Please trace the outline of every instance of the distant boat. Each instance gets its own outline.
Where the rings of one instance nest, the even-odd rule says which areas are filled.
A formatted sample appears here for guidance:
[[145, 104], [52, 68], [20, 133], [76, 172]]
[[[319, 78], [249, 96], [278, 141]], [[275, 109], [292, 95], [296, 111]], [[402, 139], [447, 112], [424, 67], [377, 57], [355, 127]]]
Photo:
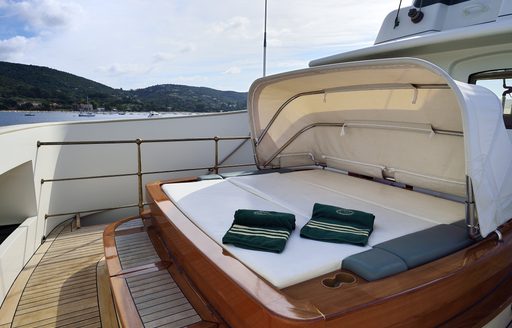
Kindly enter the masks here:
[[78, 116], [81, 117], [94, 117], [95, 115], [94, 113], [90, 112], [80, 112]]
[[81, 117], [94, 117], [95, 115], [96, 114], [91, 111], [94, 109], [92, 104], [89, 104], [88, 97], [87, 95], [87, 97], [86, 104], [82, 104], [82, 103], [78, 105], [80, 112], [78, 116]]
[[160, 114], [160, 113], [153, 111], [151, 111], [148, 116], [148, 117], [159, 116]]
[[25, 113], [24, 116], [35, 116], [35, 113], [27, 112], [29, 113]]

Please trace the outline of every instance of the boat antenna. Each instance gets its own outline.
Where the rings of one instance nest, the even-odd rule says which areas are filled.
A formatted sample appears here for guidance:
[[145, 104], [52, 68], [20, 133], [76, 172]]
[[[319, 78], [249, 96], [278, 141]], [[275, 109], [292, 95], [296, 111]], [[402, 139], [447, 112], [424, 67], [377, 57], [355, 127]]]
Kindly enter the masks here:
[[267, 76], [266, 75], [266, 57], [267, 39], [266, 35], [267, 25], [267, 0], [265, 0], [264, 20], [264, 29], [263, 48], [263, 77]]
[[397, 12], [397, 13], [394, 23], [394, 29], [399, 26], [400, 23], [399, 18], [399, 14], [402, 2], [402, 0], [400, 0], [399, 5]]

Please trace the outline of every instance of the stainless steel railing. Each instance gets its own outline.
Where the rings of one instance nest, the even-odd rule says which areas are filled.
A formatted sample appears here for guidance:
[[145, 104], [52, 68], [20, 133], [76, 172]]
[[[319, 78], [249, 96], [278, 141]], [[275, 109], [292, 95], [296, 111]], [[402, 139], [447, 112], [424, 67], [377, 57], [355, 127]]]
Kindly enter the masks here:
[[[138, 203], [112, 207], [92, 209], [62, 213], [49, 213], [45, 214], [45, 219], [52, 217], [75, 215], [77, 219], [77, 223], [79, 226], [79, 219], [81, 214], [98, 212], [135, 207], [139, 207], [139, 215], [143, 215], [144, 207], [148, 205], [143, 199], [143, 186], [142, 177], [145, 175], [203, 170], [207, 170], [211, 172], [219, 173], [219, 169], [241, 167], [254, 165], [254, 163], [247, 163], [224, 165], [222, 164], [226, 161], [240, 149], [250, 138], [250, 136], [231, 136], [223, 137], [216, 136], [212, 137], [186, 138], [162, 139], [148, 139], [122, 140], [78, 141], [48, 142], [37, 141], [37, 147], [52, 146], [100, 145], [125, 144], [135, 144], [137, 148], [137, 172], [132, 173], [110, 174], [102, 175], [82, 176], [48, 179], [41, 179], [41, 184], [69, 181], [98, 179], [137, 176]], [[141, 145], [147, 143], [168, 143], [191, 142], [198, 142], [202, 141], [214, 141], [214, 166], [186, 168], [156, 171], [143, 171], [142, 154]], [[219, 161], [219, 142], [224, 141], [232, 141], [235, 140], [243, 140], [240, 144], [225, 157]]]

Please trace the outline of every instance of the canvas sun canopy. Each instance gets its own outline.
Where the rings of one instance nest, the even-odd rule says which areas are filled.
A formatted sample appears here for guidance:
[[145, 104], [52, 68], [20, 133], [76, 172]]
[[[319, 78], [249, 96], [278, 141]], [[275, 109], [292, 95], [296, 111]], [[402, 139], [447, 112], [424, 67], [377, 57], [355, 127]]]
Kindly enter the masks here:
[[512, 217], [512, 145], [504, 126], [500, 101], [492, 92], [484, 88], [455, 81], [440, 68], [426, 61], [410, 58], [399, 58], [336, 64], [305, 69], [257, 79], [250, 88], [248, 104], [257, 163], [260, 168], [293, 166], [320, 163], [342, 170], [379, 178], [391, 178], [401, 183], [459, 196], [466, 197], [466, 176], [472, 180], [481, 235], [485, 236]]

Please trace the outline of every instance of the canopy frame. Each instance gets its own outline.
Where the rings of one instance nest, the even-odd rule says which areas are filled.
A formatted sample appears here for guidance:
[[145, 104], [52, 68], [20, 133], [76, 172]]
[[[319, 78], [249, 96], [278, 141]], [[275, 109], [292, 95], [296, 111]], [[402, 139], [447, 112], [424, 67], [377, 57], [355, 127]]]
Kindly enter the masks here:
[[362, 85], [358, 85], [346, 87], [330, 88], [306, 92], [302, 92], [294, 95], [286, 100], [278, 109], [274, 114], [269, 122], [259, 136], [254, 138], [254, 142], [256, 146], [261, 143], [261, 140], [265, 137], [277, 118], [286, 107], [293, 101], [301, 97], [322, 94], [326, 95], [330, 93], [339, 92], [365, 91], [376, 90], [386, 90], [411, 89], [415, 90], [424, 89], [451, 89], [447, 84], [419, 84], [399, 83], [394, 84], [382, 84]]
[[[333, 156], [349, 162], [366, 164], [367, 168], [353, 167], [375, 177], [383, 177], [376, 167], [383, 166], [398, 182], [459, 196], [467, 202], [466, 221], [469, 234], [475, 238], [478, 227], [484, 238], [512, 217], [512, 140], [505, 130], [500, 100], [486, 88], [455, 81], [442, 69], [424, 60], [412, 58], [391, 58], [320, 66], [261, 78], [252, 83], [248, 96], [248, 107], [256, 165], [260, 168], [308, 165], [323, 165], [323, 156]], [[432, 126], [417, 129], [420, 133], [432, 131], [436, 138], [403, 132], [393, 132], [355, 128], [345, 138], [343, 132], [355, 121], [373, 120], [395, 124], [423, 124]], [[317, 130], [321, 128], [342, 128], [340, 140], [332, 130]], [[293, 154], [311, 153], [311, 156], [288, 158]], [[331, 93], [336, 93], [331, 102], [324, 99]], [[462, 142], [450, 137], [463, 136]], [[413, 90], [410, 95], [403, 90]], [[370, 92], [366, 97], [365, 90]]]

